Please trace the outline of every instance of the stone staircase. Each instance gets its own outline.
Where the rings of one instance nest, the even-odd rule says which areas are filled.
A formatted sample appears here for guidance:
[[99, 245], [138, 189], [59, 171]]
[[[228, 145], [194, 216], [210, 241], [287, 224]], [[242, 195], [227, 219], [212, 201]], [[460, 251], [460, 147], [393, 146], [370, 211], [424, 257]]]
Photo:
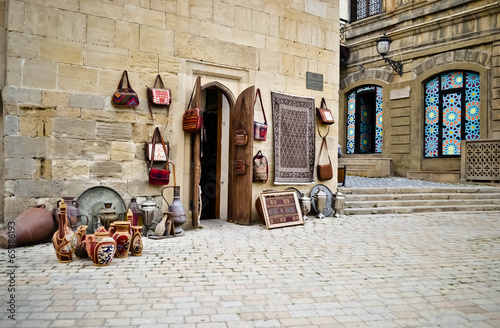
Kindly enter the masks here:
[[346, 204], [345, 215], [360, 215], [402, 213], [445, 212], [472, 211], [500, 211], [500, 187], [478, 186], [453, 186], [449, 187], [413, 187], [359, 188], [339, 188], [340, 191], [345, 194]]

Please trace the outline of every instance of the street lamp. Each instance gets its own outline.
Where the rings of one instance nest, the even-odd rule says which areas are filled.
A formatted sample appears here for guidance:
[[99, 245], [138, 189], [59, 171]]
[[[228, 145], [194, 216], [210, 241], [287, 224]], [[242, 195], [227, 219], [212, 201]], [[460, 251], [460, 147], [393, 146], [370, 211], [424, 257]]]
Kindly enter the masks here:
[[390, 49], [391, 39], [384, 34], [384, 35], [377, 40], [377, 52], [384, 58], [385, 62], [390, 64], [390, 66], [400, 75], [398, 76], [402, 76], [402, 72], [403, 64], [402, 62], [397, 62], [385, 57], [388, 53]]

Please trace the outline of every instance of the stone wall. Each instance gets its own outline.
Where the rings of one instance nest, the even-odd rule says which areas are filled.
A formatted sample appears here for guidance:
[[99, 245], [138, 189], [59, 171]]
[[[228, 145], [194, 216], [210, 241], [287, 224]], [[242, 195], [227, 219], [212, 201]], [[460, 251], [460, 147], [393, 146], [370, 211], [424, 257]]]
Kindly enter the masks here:
[[[469, 69], [481, 73], [481, 138], [498, 138], [500, 126], [497, 112], [500, 108], [498, 85], [499, 65], [498, 34], [500, 30], [500, 1], [410, 1], [384, 1], [383, 14], [358, 21], [347, 26], [347, 43], [351, 52], [347, 68], [341, 71], [340, 109], [345, 111], [346, 105], [345, 97], [353, 88], [366, 84], [376, 84], [384, 87], [384, 145], [382, 157], [393, 159], [394, 174], [405, 177], [409, 170], [460, 170], [460, 160], [424, 160], [423, 155], [423, 95], [422, 84], [425, 79], [444, 71], [456, 69]], [[388, 58], [403, 62], [403, 74], [399, 77], [376, 51], [376, 42], [385, 32], [392, 40], [391, 48]], [[345, 145], [345, 121], [340, 121], [339, 139], [340, 145]], [[384, 74], [384, 70], [390, 74], [389, 78]]]
[[[172, 145], [171, 157], [177, 164], [177, 180], [186, 187], [189, 182], [189, 137], [183, 133], [180, 123], [196, 73], [189, 70], [189, 63], [198, 62], [230, 70], [244, 71], [249, 77], [246, 82], [261, 88], [268, 118], [272, 117], [270, 109], [270, 90], [317, 98], [317, 105], [324, 96], [332, 109], [337, 109], [339, 72], [338, 63], [338, 1], [300, 0], [286, 1], [242, 0], [63, 0], [9, 0], [0, 2], [0, 8], [5, 5], [7, 25], [5, 39], [1, 39], [0, 58], [5, 48], [5, 80], [2, 84], [4, 132], [3, 213], [4, 220], [12, 220], [24, 209], [37, 204], [45, 204], [52, 209], [60, 196], [77, 196], [90, 187], [104, 185], [113, 188], [128, 202], [132, 196], [137, 196], [139, 203], [146, 196], [152, 196], [161, 204], [160, 188], [148, 185], [143, 145], [152, 135], [154, 128], [149, 116], [145, 84], [151, 86], [159, 72], [166, 86], [172, 90], [172, 103], [169, 109], [154, 107], [154, 117], [164, 136]], [[124, 69], [128, 71], [132, 86], [139, 95], [141, 102], [136, 109], [116, 109], [109, 102]], [[307, 90], [305, 81], [306, 71], [324, 74], [324, 91]], [[228, 86], [237, 96], [246, 86], [239, 83]], [[330, 137], [331, 158], [336, 158], [336, 137]], [[188, 204], [189, 194], [184, 187], [182, 203]], [[269, 140], [263, 146], [272, 152], [272, 144]]]

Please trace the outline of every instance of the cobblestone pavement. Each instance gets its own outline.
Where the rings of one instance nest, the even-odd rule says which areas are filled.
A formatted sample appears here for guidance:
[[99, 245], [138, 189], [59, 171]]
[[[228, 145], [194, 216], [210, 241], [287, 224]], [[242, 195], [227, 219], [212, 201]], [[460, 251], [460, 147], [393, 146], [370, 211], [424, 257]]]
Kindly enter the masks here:
[[[8, 267], [6, 250], [1, 250], [0, 300], [2, 305], [0, 327], [182, 327], [186, 328], [265, 327], [454, 327], [500, 327], [500, 212], [488, 213], [456, 213], [362, 216], [307, 220], [305, 225], [272, 230], [260, 225], [240, 226], [217, 220], [201, 221], [202, 229], [186, 231], [186, 236], [163, 240], [145, 240], [144, 256], [116, 259], [107, 267], [96, 267], [88, 260], [76, 260], [67, 264], [58, 263], [52, 246], [47, 244], [15, 249], [15, 269]], [[9, 320], [7, 311], [12, 296], [15, 301], [15, 321]], [[7, 291], [11, 283], [15, 283], [15, 292]], [[15, 271], [13, 282], [9, 276], [10, 269]]]

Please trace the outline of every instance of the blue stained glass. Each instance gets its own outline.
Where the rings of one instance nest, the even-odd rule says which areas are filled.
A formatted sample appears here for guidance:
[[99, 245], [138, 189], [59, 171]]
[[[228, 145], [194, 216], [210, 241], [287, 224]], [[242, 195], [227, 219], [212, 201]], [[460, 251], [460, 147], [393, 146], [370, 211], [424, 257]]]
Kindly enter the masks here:
[[446, 73], [441, 76], [441, 89], [444, 90], [459, 88], [463, 87], [464, 80], [464, 76], [462, 71], [456, 71], [452, 72]]
[[426, 93], [425, 100], [425, 115], [424, 128], [425, 132], [424, 143], [424, 151], [425, 157], [438, 157], [438, 140], [439, 124], [439, 77], [437, 77], [426, 83], [425, 88]]
[[371, 141], [372, 122], [370, 114], [372, 110], [369, 105], [365, 97], [359, 97], [360, 103], [360, 145], [359, 143], [361, 153], [366, 153], [370, 152], [372, 139]]
[[479, 74], [471, 72], [467, 72], [466, 75], [465, 102], [465, 140], [475, 140], [480, 138], [480, 85]]
[[375, 152], [378, 153], [382, 153], [383, 136], [382, 131], [383, 133], [383, 116], [382, 111], [383, 105], [382, 88], [377, 86], [376, 91], [376, 113], [375, 136]]
[[365, 86], [367, 87], [362, 87], [358, 89], [357, 90], [358, 93], [365, 91], [371, 91], [375, 90], [375, 86]]
[[348, 125], [347, 129], [347, 133], [346, 154], [355, 154], [355, 124], [356, 102], [356, 92], [352, 92], [348, 97], [348, 104], [347, 125]]
[[461, 125], [462, 125], [461, 112], [461, 93], [449, 93], [442, 96], [442, 107], [443, 105], [442, 114], [443, 119], [442, 134], [442, 138], [443, 142], [442, 147], [442, 155], [460, 155]]

